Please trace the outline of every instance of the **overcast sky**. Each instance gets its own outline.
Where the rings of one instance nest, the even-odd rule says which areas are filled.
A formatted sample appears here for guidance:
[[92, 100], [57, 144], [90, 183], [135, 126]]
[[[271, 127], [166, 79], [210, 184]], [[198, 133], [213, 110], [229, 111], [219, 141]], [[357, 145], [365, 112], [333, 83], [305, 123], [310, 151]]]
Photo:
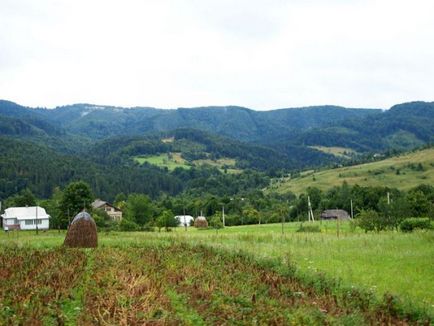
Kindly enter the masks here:
[[434, 101], [434, 0], [286, 0], [186, 0], [182, 1], [146, 0], [0, 0], [0, 98], [14, 101], [24, 105], [50, 107], [81, 102], [123, 106], [151, 106], [163, 108], [188, 107], [207, 105], [239, 105], [261, 110], [288, 107], [328, 104], [356, 107], [372, 107], [387, 108], [396, 103], [417, 100]]

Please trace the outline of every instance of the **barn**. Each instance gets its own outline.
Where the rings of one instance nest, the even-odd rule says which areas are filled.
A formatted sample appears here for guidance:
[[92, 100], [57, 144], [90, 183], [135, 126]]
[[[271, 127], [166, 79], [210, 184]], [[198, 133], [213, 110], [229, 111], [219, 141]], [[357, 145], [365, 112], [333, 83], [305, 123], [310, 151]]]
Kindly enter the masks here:
[[345, 220], [350, 219], [350, 217], [347, 211], [340, 209], [331, 209], [327, 210], [324, 210], [321, 214], [321, 219], [329, 220], [330, 219], [334, 219]]

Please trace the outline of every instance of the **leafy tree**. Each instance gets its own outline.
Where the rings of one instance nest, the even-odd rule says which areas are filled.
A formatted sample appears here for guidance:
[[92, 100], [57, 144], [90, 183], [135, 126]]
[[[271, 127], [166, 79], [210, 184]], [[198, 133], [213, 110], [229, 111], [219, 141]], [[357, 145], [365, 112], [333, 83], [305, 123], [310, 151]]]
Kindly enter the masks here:
[[132, 194], [128, 196], [126, 204], [126, 217], [128, 220], [133, 222], [140, 226], [143, 226], [148, 223], [151, 222], [154, 216], [154, 208], [152, 203], [148, 196], [141, 194]]
[[5, 207], [19, 207], [32, 206], [36, 206], [36, 199], [30, 189], [26, 188], [19, 193], [13, 196], [8, 198], [5, 203]]
[[412, 215], [412, 217], [420, 217], [429, 216], [432, 212], [433, 205], [421, 190], [416, 190], [409, 192], [407, 195], [407, 199]]
[[366, 232], [371, 231], [375, 231], [379, 232], [383, 227], [383, 221], [382, 221], [380, 216], [376, 211], [372, 210], [361, 210], [361, 211], [357, 216], [358, 220], [357, 222], [359, 227], [362, 228]]
[[100, 209], [94, 209], [92, 212], [92, 216], [98, 228], [109, 228], [115, 223], [109, 215], [104, 210]]
[[40, 204], [41, 207], [44, 207], [47, 213], [51, 217], [49, 222], [50, 226], [50, 228], [55, 229], [57, 229], [63, 227], [62, 224], [62, 218], [63, 214], [62, 213], [60, 204], [62, 200], [63, 194], [63, 192], [59, 189], [61, 188], [56, 187], [53, 192], [53, 194], [51, 198], [45, 200], [41, 200], [39, 204]]
[[119, 229], [122, 231], [136, 231], [140, 230], [140, 226], [135, 223], [136, 222], [131, 221], [127, 218], [123, 218], [119, 224]]
[[246, 224], [252, 224], [260, 222], [260, 213], [254, 208], [250, 206], [243, 209], [243, 213], [244, 219]]
[[400, 222], [409, 216], [411, 216], [411, 209], [407, 200], [402, 196], [399, 197], [395, 197], [394, 200], [388, 203], [386, 198], [381, 199], [378, 205], [379, 207], [379, 211], [383, 217], [386, 228], [398, 228]]
[[73, 218], [77, 214], [84, 209], [91, 211], [91, 203], [95, 200], [89, 185], [82, 181], [76, 181], [78, 182], [73, 182], [68, 185], [63, 192], [63, 195], [61, 199], [60, 206], [61, 214], [60, 223], [61, 227], [65, 228], [68, 224], [69, 218]]
[[125, 206], [127, 198], [127, 197], [124, 193], [121, 193], [117, 194], [114, 201], [114, 205], [120, 209], [122, 210]]
[[218, 214], [213, 215], [211, 218], [209, 223], [211, 227], [217, 230], [223, 228], [223, 224], [221, 218], [222, 218], [220, 214], [216, 213]]
[[178, 221], [174, 216], [172, 211], [168, 210], [164, 210], [158, 217], [156, 221], [156, 224], [160, 232], [163, 227], [168, 231], [170, 227], [174, 227], [178, 226], [179, 222]]

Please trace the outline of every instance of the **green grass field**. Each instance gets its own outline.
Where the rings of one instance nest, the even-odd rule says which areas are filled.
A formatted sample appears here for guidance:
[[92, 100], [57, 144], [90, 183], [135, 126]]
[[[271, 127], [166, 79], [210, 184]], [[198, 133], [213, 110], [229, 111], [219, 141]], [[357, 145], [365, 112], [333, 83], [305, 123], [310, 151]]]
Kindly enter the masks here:
[[192, 161], [191, 164], [183, 158], [182, 159], [181, 153], [172, 153], [168, 154], [163, 154], [147, 156], [135, 156], [133, 160], [141, 164], [146, 162], [163, 168], [168, 168], [169, 171], [171, 171], [178, 167], [188, 169], [193, 165], [195, 166], [208, 165], [215, 167], [219, 169], [223, 172], [225, 167], [227, 167], [227, 172], [236, 174], [242, 172], [242, 170], [235, 168], [236, 160], [227, 158], [223, 158], [215, 160], [208, 159], [196, 160]]
[[356, 152], [350, 148], [340, 147], [335, 147], [317, 146], [308, 146], [311, 148], [316, 149], [325, 153], [334, 155], [338, 157], [351, 158], [349, 157], [353, 154], [356, 154]]
[[352, 166], [320, 171], [309, 171], [294, 179], [289, 178], [280, 183], [274, 183], [266, 190], [282, 193], [290, 191], [299, 194], [304, 192], [308, 186], [316, 187], [322, 190], [326, 190], [334, 186], [339, 186], [345, 181], [350, 185], [357, 184], [361, 186], [385, 186], [397, 188], [403, 190], [407, 190], [422, 183], [429, 184], [434, 184], [434, 148], [424, 150], [406, 154], [375, 162]]
[[[240, 252], [249, 254], [257, 261], [274, 260], [279, 267], [293, 265], [299, 278], [315, 279], [319, 275], [323, 275], [338, 282], [338, 287], [363, 289], [374, 294], [379, 300], [386, 292], [396, 295], [408, 306], [414, 306], [434, 314], [434, 232], [418, 232], [407, 234], [398, 232], [364, 233], [359, 230], [351, 230], [349, 223], [339, 223], [339, 237], [338, 238], [336, 222], [315, 222], [321, 227], [322, 233], [296, 233], [299, 223], [285, 223], [283, 236], [281, 224], [229, 227], [222, 230], [202, 230], [178, 228], [171, 232], [121, 232], [99, 233], [100, 247], [109, 250], [116, 247], [127, 248], [140, 248], [164, 245], [177, 247], [186, 244], [195, 248], [203, 245], [230, 253]], [[29, 247], [46, 250], [60, 247], [65, 236], [65, 232], [49, 231], [35, 235], [33, 231], [0, 235], [0, 246], [5, 247], [14, 244], [21, 248]], [[110, 255], [107, 251], [104, 255]]]
[[150, 156], [137, 156], [133, 159], [140, 164], [142, 164], [146, 162], [163, 168], [167, 167], [169, 171], [171, 171], [178, 167], [186, 169], [190, 169], [190, 165], [188, 165], [186, 160], [182, 158], [180, 153], [171, 153], [169, 154], [162, 154]]

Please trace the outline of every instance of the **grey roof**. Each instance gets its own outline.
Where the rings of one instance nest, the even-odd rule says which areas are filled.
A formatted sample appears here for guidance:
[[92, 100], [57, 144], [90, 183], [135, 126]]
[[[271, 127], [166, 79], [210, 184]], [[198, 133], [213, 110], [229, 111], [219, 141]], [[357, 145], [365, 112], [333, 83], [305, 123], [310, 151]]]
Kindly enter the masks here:
[[106, 203], [107, 205], [107, 202], [100, 199], [96, 199], [93, 203], [92, 201], [92, 204], [91, 204], [93, 208], [99, 208], [105, 205]]
[[105, 205], [107, 205], [114, 208], [119, 211], [123, 211], [122, 210], [108, 202], [104, 201], [100, 199], [96, 199], [91, 205], [93, 208], [97, 209], [103, 207]]
[[349, 217], [349, 215], [347, 211], [340, 209], [330, 209], [328, 210], [324, 210], [321, 214], [321, 218], [333, 218], [344, 219], [348, 219]]

